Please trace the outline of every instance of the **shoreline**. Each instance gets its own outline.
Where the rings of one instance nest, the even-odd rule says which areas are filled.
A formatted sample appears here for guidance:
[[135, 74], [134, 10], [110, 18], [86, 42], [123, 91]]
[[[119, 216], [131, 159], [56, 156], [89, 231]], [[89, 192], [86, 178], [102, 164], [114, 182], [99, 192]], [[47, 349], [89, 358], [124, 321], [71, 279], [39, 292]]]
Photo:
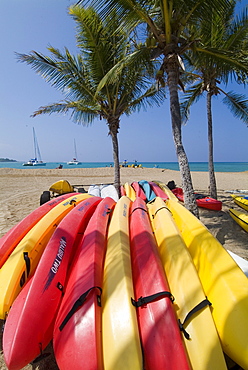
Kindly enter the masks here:
[[[114, 166], [113, 161], [101, 162], [80, 162], [81, 164], [74, 166], [68, 165], [68, 162], [46, 162], [46, 166], [37, 166], [33, 167], [27, 166], [23, 166], [23, 161], [18, 161], [16, 162], [0, 162], [0, 168], [25, 169], [25, 170], [34, 169], [56, 169], [59, 165], [63, 165], [63, 169], [70, 169], [93, 168], [99, 168], [112, 167]], [[215, 172], [248, 172], [248, 162], [214, 162]], [[136, 164], [146, 169], [157, 168], [163, 170], [172, 170], [179, 171], [179, 166], [177, 161], [171, 162], [151, 161], [153, 162], [145, 161], [140, 161]], [[208, 172], [208, 162], [189, 162], [189, 166], [191, 171], [202, 172]], [[135, 164], [134, 161], [127, 161], [126, 165], [132, 168]], [[120, 166], [124, 166], [124, 161], [120, 162]]]

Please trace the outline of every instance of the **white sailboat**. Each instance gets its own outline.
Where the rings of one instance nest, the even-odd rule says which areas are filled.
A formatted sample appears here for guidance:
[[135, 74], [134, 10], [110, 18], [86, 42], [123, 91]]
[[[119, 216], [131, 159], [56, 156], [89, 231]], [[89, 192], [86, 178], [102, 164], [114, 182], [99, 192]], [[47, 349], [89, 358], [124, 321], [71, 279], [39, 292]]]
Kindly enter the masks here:
[[34, 147], [34, 151], [35, 157], [24, 163], [23, 162], [23, 166], [45, 166], [46, 164], [46, 163], [42, 161], [39, 147], [37, 139], [34, 128], [33, 126], [33, 133]]
[[70, 161], [66, 163], [69, 165], [78, 165], [83, 163], [81, 161], [80, 163], [77, 159], [77, 152], [75, 138], [74, 140], [74, 151], [75, 155], [73, 159]]

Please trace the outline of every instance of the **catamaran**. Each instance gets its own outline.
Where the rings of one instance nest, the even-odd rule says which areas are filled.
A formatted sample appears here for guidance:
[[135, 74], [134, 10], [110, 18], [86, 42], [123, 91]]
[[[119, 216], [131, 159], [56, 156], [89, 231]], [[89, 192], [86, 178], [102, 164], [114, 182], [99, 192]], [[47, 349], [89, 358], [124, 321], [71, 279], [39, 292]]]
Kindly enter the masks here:
[[45, 166], [46, 164], [46, 163], [42, 161], [39, 147], [37, 139], [34, 128], [33, 126], [33, 133], [34, 147], [34, 151], [35, 157], [30, 159], [30, 160], [24, 163], [23, 162], [23, 166]]
[[75, 155], [73, 159], [70, 161], [66, 163], [69, 165], [78, 165], [83, 163], [81, 161], [80, 163], [77, 159], [77, 156], [76, 143], [74, 138], [74, 149]]

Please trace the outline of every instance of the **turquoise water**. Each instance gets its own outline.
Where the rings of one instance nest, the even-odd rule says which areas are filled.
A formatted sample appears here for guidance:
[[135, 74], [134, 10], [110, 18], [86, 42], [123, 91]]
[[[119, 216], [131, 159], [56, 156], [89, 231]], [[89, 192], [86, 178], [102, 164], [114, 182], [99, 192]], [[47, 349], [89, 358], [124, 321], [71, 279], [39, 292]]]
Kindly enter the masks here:
[[[63, 168], [89, 168], [108, 167], [114, 164], [112, 162], [84, 162], [80, 165], [67, 165], [67, 163], [59, 162], [49, 162], [44, 166], [38, 167], [40, 166], [30, 167], [22, 166], [22, 162], [0, 162], [0, 168], [11, 168], [24, 169], [28, 170], [31, 168], [49, 169], [53, 169], [57, 167], [61, 164], [63, 165]], [[241, 172], [248, 171], [248, 162], [217, 162], [214, 164], [216, 172]], [[178, 162], [137, 162], [144, 167], [151, 168], [157, 167], [163, 169], [179, 170]], [[191, 171], [204, 172], [208, 171], [208, 162], [190, 162], [190, 167]], [[129, 164], [130, 165], [134, 164], [131, 161]]]

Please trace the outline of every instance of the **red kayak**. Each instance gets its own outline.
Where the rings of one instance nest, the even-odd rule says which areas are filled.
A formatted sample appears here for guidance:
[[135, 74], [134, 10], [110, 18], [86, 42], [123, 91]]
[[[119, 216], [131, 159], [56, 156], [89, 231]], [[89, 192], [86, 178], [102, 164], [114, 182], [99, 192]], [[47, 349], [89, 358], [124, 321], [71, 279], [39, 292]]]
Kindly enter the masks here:
[[142, 188], [139, 184], [138, 182], [132, 182], [131, 185], [134, 190], [135, 190], [136, 196], [137, 197], [139, 197], [145, 201], [147, 200], [146, 196]]
[[158, 197], [162, 198], [164, 200], [168, 199], [168, 197], [166, 193], [155, 183], [153, 182], [149, 182], [150, 185], [152, 189], [156, 195]]
[[126, 192], [123, 185], [121, 185], [120, 190], [121, 196], [125, 196], [126, 194]]
[[60, 203], [68, 198], [72, 196], [77, 193], [68, 193], [70, 194], [65, 194], [53, 199], [39, 207], [32, 212], [22, 220], [16, 225], [9, 230], [0, 240], [0, 268], [1, 268], [15, 248], [26, 234], [27, 234], [38, 221], [53, 208]]
[[[204, 208], [212, 210], [219, 211], [222, 209], [222, 202], [215, 199], [201, 194], [195, 193], [196, 202], [198, 206]], [[183, 189], [181, 188], [175, 187], [177, 188], [172, 189], [172, 191], [177, 198], [181, 201], [184, 202], [184, 198]]]
[[46, 247], [34, 275], [15, 300], [7, 318], [4, 330], [3, 339], [3, 349], [5, 361], [9, 370], [16, 370], [22, 368], [41, 354], [52, 338], [54, 324], [63, 293], [66, 278], [72, 254], [76, 249], [78, 243], [90, 219], [98, 204], [103, 199], [95, 197], [90, 197], [79, 204], [68, 213], [58, 226]]
[[133, 203], [130, 212], [130, 231], [132, 267], [135, 298], [132, 302], [137, 308], [137, 312], [140, 334], [144, 355], [145, 369], [158, 370], [171, 369], [176, 370], [191, 369], [183, 343], [177, 320], [173, 306], [173, 297], [169, 291], [169, 287], [159, 255], [158, 248], [151, 227], [145, 202], [138, 197]]
[[57, 317], [54, 330], [53, 343], [55, 356], [60, 370], [64, 370], [73, 369], [77, 370], [84, 369], [103, 369], [101, 326], [101, 295], [103, 279], [103, 269], [107, 239], [107, 230], [111, 212], [115, 205], [115, 201], [108, 197], [103, 199], [97, 208], [88, 224], [81, 243], [79, 247], [79, 252], [74, 260], [64, 295]]

